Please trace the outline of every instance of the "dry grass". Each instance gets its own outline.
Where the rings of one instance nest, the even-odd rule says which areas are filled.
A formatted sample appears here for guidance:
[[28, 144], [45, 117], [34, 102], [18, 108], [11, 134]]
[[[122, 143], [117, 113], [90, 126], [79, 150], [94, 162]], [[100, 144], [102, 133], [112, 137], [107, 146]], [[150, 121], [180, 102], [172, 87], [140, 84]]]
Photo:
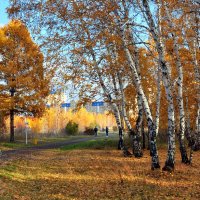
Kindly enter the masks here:
[[[100, 150], [89, 150], [80, 150], [62, 151], [56, 150], [36, 152], [25, 156], [19, 156], [10, 160], [5, 161], [1, 163], [0, 175], [1, 177], [0, 182], [1, 186], [0, 193], [0, 199], [5, 200], [17, 199], [24, 200], [53, 200], [78, 199], [83, 200], [92, 199], [100, 199], [104, 200], [109, 199], [121, 199], [125, 200], [132, 199], [139, 199], [143, 200], [152, 199], [165, 199], [186, 200], [192, 199], [196, 200], [200, 199], [200, 152], [195, 152], [194, 157], [194, 163], [191, 167], [181, 164], [179, 154], [177, 156], [176, 169], [174, 174], [164, 173], [160, 170], [156, 171], [150, 171], [150, 158], [146, 150], [144, 157], [140, 159], [132, 158], [124, 158], [120, 151], [110, 149]], [[159, 151], [161, 163], [163, 166], [167, 152], [163, 149]]]

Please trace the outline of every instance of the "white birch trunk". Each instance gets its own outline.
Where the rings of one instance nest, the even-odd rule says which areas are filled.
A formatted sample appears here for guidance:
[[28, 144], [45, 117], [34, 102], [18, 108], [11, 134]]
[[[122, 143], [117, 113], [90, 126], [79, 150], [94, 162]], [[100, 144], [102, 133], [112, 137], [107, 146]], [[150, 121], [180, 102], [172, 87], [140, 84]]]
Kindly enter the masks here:
[[[138, 154], [142, 155], [141, 141], [141, 130], [143, 114], [143, 100], [142, 96], [140, 92], [138, 92], [138, 86], [139, 84], [143, 93], [144, 94], [141, 83], [141, 79], [139, 65], [139, 61], [138, 50], [135, 44], [135, 41], [130, 29], [128, 31], [129, 37], [129, 41], [130, 39], [134, 48], [133, 58], [131, 55], [127, 45], [125, 36], [123, 30], [120, 30], [120, 36], [122, 37], [127, 58], [128, 59], [130, 64], [129, 63], [134, 79], [133, 77], [133, 82], [137, 89], [138, 97], [139, 108], [138, 119], [136, 123], [136, 135], [134, 132], [132, 133], [133, 137], [133, 153], [137, 155], [139, 151], [140, 153]], [[147, 120], [149, 122], [148, 125], [150, 132], [151, 136], [150, 137], [152, 141], [152, 149], [151, 153], [152, 157], [152, 169], [160, 167], [159, 162], [156, 144], [156, 140], [153, 130], [154, 132], [154, 127], [153, 120], [151, 124], [151, 122]], [[128, 22], [128, 16], [129, 16], [127, 7], [125, 1], [125, 0], [122, 1], [125, 13], [124, 12], [124, 17]], [[118, 23], [120, 24], [120, 22], [118, 19]], [[146, 100], [146, 101], [148, 105], [147, 98]], [[150, 111], [150, 110], [148, 107], [148, 111]], [[119, 17], [118, 12], [117, 15]], [[151, 116], [151, 120], [152, 120], [152, 116]], [[148, 114], [150, 113], [151, 114], [150, 112], [148, 112]]]
[[[134, 78], [134, 80], [139, 97], [142, 99], [144, 108], [144, 111], [146, 115], [148, 126], [150, 131], [151, 145], [151, 151], [150, 151], [152, 158], [152, 169], [159, 168], [160, 168], [158, 153], [156, 143], [156, 138], [155, 129], [152, 117], [151, 110], [150, 110], [148, 102], [143, 90], [142, 87], [141, 81], [137, 71], [136, 67], [129, 50], [127, 45], [125, 36], [124, 32], [123, 27], [119, 19], [120, 19], [119, 15], [117, 12], [117, 10], [113, 10], [116, 15], [117, 21], [118, 21], [118, 25], [120, 25], [120, 29], [119, 34], [121, 36], [123, 44], [123, 48], [124, 48], [129, 65]], [[127, 11], [125, 15], [125, 18], [127, 18]], [[125, 2], [124, 0], [123, 2]]]
[[117, 105], [119, 111], [121, 123], [121, 127], [123, 131], [124, 130], [124, 126], [123, 119], [124, 119], [123, 114], [123, 110], [120, 100], [120, 94], [118, 93], [120, 93], [118, 88], [117, 87], [116, 79], [114, 75], [112, 75], [112, 80], [114, 88], [115, 97], [117, 101], [116, 105]]
[[[141, 145], [142, 131], [143, 113], [143, 108], [142, 99], [138, 93], [137, 95], [138, 113], [138, 117], [136, 123], [136, 134], [133, 134], [133, 153], [137, 155], [142, 155], [142, 149]], [[140, 80], [141, 81], [140, 69], [139, 62], [139, 58], [138, 49], [136, 45], [135, 44], [135, 40], [130, 31], [130, 37], [134, 48], [133, 52], [133, 56], [132, 56], [134, 60], [135, 66], [136, 69]]]
[[[121, 126], [121, 121], [119, 111], [117, 106], [113, 101], [112, 97], [109, 91], [106, 87], [102, 78], [101, 71], [99, 69], [98, 63], [95, 54], [95, 52], [91, 46], [89, 49], [88, 49], [92, 57], [96, 73], [97, 73], [99, 80], [99, 82], [107, 99], [115, 117], [119, 132], [119, 138], [120, 148], [124, 147], [123, 146], [123, 136]], [[88, 30], [85, 26], [84, 28], [86, 28], [86, 31], [85, 31], [89, 40], [91, 40], [89, 31]], [[81, 17], [81, 21], [84, 27], [85, 22]], [[119, 148], [119, 145], [118, 146]]]
[[138, 113], [138, 117], [136, 123], [136, 133], [140, 138], [141, 136], [142, 127], [143, 117], [143, 111], [142, 98], [138, 95], [137, 96]]
[[195, 70], [194, 69], [195, 73], [195, 79], [197, 86], [197, 111], [195, 130], [196, 128], [195, 133], [196, 137], [195, 146], [195, 150], [200, 150], [200, 72], [199, 65], [197, 60], [196, 51], [194, 51], [195, 53], [193, 57]]
[[[156, 132], [156, 136], [158, 136], [159, 128], [160, 111], [160, 107], [161, 91], [161, 76], [160, 71], [161, 71], [159, 66], [159, 62], [155, 61], [155, 63], [158, 63], [156, 77], [156, 84], [157, 88], [156, 99], [156, 113], [155, 120], [154, 124], [155, 122]], [[159, 27], [158, 31], [160, 35], [162, 34], [161, 17], [161, 5], [159, 1], [158, 6], [158, 19]], [[161, 36], [160, 38], [161, 46], [163, 43], [162, 37]]]
[[142, 154], [142, 146], [141, 141], [142, 143], [142, 137], [143, 139], [143, 143], [145, 143], [145, 138], [141, 136], [144, 136], [142, 132], [143, 120], [144, 120], [143, 115], [143, 107], [142, 100], [141, 96], [137, 95], [137, 99], [138, 111], [138, 117], [136, 123], [136, 133], [135, 137], [136, 137], [135, 139], [137, 143], [136, 150], [134, 149], [133, 148], [134, 152], [137, 151], [139, 152], [139, 150]]
[[[138, 112], [138, 118], [136, 122], [136, 134], [139, 136], [137, 137], [141, 137], [141, 132], [143, 117], [143, 111], [142, 98], [138, 95], [137, 94], [137, 98]], [[131, 40], [133, 44], [134, 50], [133, 57], [135, 65], [140, 81], [141, 81], [141, 76], [140, 72], [139, 59], [138, 49], [136, 45], [134, 45], [135, 41], [134, 37], [131, 36], [131, 32], [130, 34]]]
[[126, 107], [125, 98], [123, 85], [120, 74], [118, 73], [117, 72], [118, 82], [119, 80], [119, 85], [121, 96], [122, 113], [124, 120], [129, 131], [132, 130], [132, 127], [129, 120], [127, 116]]
[[140, 99], [141, 97], [144, 108], [144, 111], [146, 115], [148, 125], [150, 132], [151, 147], [152, 165], [152, 169], [159, 168], [160, 168], [158, 154], [156, 143], [156, 137], [155, 129], [154, 125], [150, 108], [146, 97], [143, 90], [140, 78], [137, 71], [136, 67], [129, 50], [126, 41], [123, 31], [124, 30], [121, 30], [121, 34], [124, 44], [124, 48], [129, 64], [131, 70], [134, 77], [134, 81], [136, 85], [136, 88]]
[[164, 58], [164, 53], [161, 42], [160, 43], [158, 32], [154, 23], [152, 15], [147, 0], [142, 0], [143, 5], [147, 20], [148, 26], [149, 24], [150, 31], [155, 42], [159, 57], [159, 62], [162, 73], [162, 78], [166, 93], [168, 104], [168, 152], [167, 157], [164, 168], [162, 169], [165, 170], [170, 171], [174, 169], [175, 157], [175, 130], [174, 126], [175, 122], [174, 115], [174, 107], [173, 102], [172, 89], [171, 87], [169, 73], [166, 62]]
[[[199, 48], [196, 41], [198, 40], [193, 38], [192, 45], [190, 45], [190, 41], [188, 41], [187, 36], [184, 34], [186, 40], [188, 44], [188, 46], [192, 56], [192, 62], [194, 66], [194, 72], [196, 85], [197, 97], [197, 103], [196, 108], [197, 106], [197, 112], [195, 124], [195, 144], [191, 147], [194, 149], [200, 149], [200, 86], [199, 88], [200, 82], [200, 74], [199, 63], [197, 58], [197, 54], [196, 50]], [[190, 143], [192, 143], [191, 140]], [[192, 160], [192, 158], [189, 159]], [[190, 137], [191, 139], [191, 136]]]
[[119, 115], [120, 117], [119, 111], [117, 106], [113, 101], [110, 93], [106, 87], [102, 78], [100, 70], [99, 70], [95, 55], [94, 56], [94, 52], [91, 53], [91, 54], [93, 58], [94, 65], [97, 73], [98, 74], [99, 82], [103, 90], [106, 97], [107, 97], [107, 101], [108, 100], [111, 107], [114, 115], [116, 119], [116, 122], [118, 126], [121, 126], [120, 118]]
[[119, 136], [118, 149], [123, 149], [124, 146], [123, 131], [121, 127], [121, 122], [119, 110], [116, 104], [117, 103], [114, 103], [111, 95], [104, 83], [103, 79], [102, 78], [101, 72], [100, 72], [96, 58], [93, 49], [90, 49], [90, 52], [92, 56], [94, 64], [95, 69], [98, 75], [99, 81], [102, 88], [106, 97], [107, 97], [109, 104], [113, 112], [118, 128], [119, 132]]
[[[197, 46], [195, 41], [193, 41], [193, 45], [192, 56], [194, 67], [195, 78], [197, 91], [197, 109], [196, 126], [196, 133], [200, 139], [200, 85], [199, 87], [200, 83], [200, 73], [199, 64], [197, 59], [196, 50], [199, 47]], [[199, 144], [200, 146], [200, 141]]]
[[160, 107], [161, 91], [161, 76], [159, 68], [158, 68], [156, 81], [157, 87], [156, 102], [156, 113], [155, 120], [154, 124], [155, 122], [156, 132], [156, 136], [158, 136], [159, 128], [160, 111]]
[[134, 130], [133, 130], [129, 120], [127, 116], [125, 101], [125, 98], [123, 84], [121, 78], [121, 76], [117, 72], [119, 82], [120, 92], [121, 90], [122, 106], [122, 111], [125, 122], [127, 127], [128, 127], [130, 134], [133, 138], [133, 153], [135, 157], [142, 157], [143, 154], [142, 151], [140, 140], [141, 137], [138, 137], [138, 134], [135, 134]]
[[[179, 125], [179, 136], [180, 150], [183, 164], [184, 163], [188, 163], [188, 158], [186, 148], [184, 143], [185, 135], [185, 123], [186, 125], [185, 119], [185, 115], [183, 97], [183, 71], [180, 57], [179, 52], [178, 42], [178, 38], [175, 32], [172, 32], [173, 46], [175, 54], [175, 60], [176, 66], [178, 73], [178, 78], [177, 82], [178, 90], [178, 100], [179, 116], [180, 120]], [[166, 12], [166, 18], [168, 22], [170, 28], [173, 29], [175, 26], [172, 21], [170, 16], [168, 8], [165, 1], [164, 6], [164, 8]]]

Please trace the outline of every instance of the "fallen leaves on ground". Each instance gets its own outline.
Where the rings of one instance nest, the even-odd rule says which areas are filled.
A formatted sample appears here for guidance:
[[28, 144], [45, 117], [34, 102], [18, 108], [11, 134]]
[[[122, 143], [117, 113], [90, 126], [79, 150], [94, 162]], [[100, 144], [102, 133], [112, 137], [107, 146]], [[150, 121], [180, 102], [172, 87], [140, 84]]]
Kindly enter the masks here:
[[[7, 200], [15, 199], [24, 200], [72, 200], [119, 199], [139, 199], [143, 200], [152, 199], [174, 199], [179, 200], [186, 199], [200, 199], [200, 159], [199, 161], [200, 152], [195, 152], [193, 160], [194, 164], [191, 166], [180, 163], [180, 156], [177, 152], [176, 167], [174, 174], [163, 172], [161, 170], [151, 171], [150, 166], [150, 161], [149, 152], [145, 151], [144, 157], [140, 159], [134, 158], [124, 158], [120, 151], [108, 149], [109, 150], [76, 150], [63, 152], [55, 150], [49, 150], [20, 155], [6, 161], [1, 161], [0, 175], [1, 179], [0, 199]], [[166, 155], [166, 151], [162, 148], [160, 155], [161, 164], [164, 165]]]

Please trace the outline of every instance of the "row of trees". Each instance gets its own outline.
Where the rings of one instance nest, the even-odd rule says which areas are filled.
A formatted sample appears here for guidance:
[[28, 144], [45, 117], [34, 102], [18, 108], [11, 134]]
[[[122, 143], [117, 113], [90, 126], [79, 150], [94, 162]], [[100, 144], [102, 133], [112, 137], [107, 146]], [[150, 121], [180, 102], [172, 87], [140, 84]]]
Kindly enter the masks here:
[[[71, 109], [66, 111], [63, 109], [58, 108], [60, 107], [52, 107], [47, 109], [46, 109], [42, 117], [28, 117], [18, 116], [15, 117], [15, 121], [16, 133], [19, 133], [19, 137], [20, 136], [24, 135], [25, 129], [26, 127], [25, 122], [28, 122], [28, 126], [30, 130], [31, 133], [37, 137], [41, 137], [51, 135], [63, 135], [65, 132], [65, 128], [68, 122], [73, 122], [77, 124], [78, 124], [78, 131], [82, 133], [86, 130], [88, 129], [92, 129], [93, 130], [95, 126], [98, 126], [100, 130], [106, 127], [107, 125], [110, 129], [114, 128], [111, 126], [115, 125], [115, 121], [113, 117], [113, 116], [108, 113], [93, 113], [89, 112], [84, 108], [82, 108], [74, 113]], [[6, 119], [5, 124], [7, 129], [8, 128], [10, 119]], [[4, 135], [7, 131], [5, 130]]]
[[[178, 136], [181, 155], [183, 163], [191, 162], [192, 156], [188, 157], [185, 144], [185, 135], [188, 140], [192, 150], [199, 148], [200, 128], [200, 106], [199, 67], [199, 3], [195, 0], [178, 1], [164, 0], [149, 1], [145, 0], [99, 0], [95, 1], [81, 0], [52, 0], [46, 1], [40, 0], [20, 1], [10, 0], [10, 7], [8, 11], [11, 17], [20, 19], [28, 26], [36, 41], [40, 44], [46, 59], [52, 63], [62, 68], [61, 72], [65, 80], [72, 80], [80, 92], [82, 103], [86, 102], [94, 96], [101, 93], [110, 105], [120, 132], [124, 121], [128, 130], [132, 134], [133, 144], [133, 151], [136, 156], [141, 157], [142, 153], [140, 141], [142, 121], [145, 119], [148, 125], [150, 142], [150, 152], [152, 159], [152, 169], [160, 168], [156, 139], [160, 126], [167, 126], [168, 144], [167, 158], [163, 170], [173, 171], [175, 160], [175, 131]], [[135, 131], [131, 119], [130, 112], [136, 105], [138, 113]], [[162, 124], [158, 123], [162, 119]]]

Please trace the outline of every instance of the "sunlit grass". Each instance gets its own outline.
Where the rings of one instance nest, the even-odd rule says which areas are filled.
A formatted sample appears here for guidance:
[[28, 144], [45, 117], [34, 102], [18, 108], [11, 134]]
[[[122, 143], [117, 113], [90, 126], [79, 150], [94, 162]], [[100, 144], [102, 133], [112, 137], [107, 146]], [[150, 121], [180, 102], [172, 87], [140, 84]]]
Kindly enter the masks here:
[[21, 141], [17, 141], [12, 143], [8, 142], [0, 142], [0, 150], [4, 150], [15, 149], [26, 147], [33, 146], [33, 143], [24, 144], [26, 143]]
[[20, 140], [18, 139], [14, 142], [0, 142], [0, 150], [18, 149], [21, 148], [34, 146], [39, 145], [43, 145], [45, 144], [57, 142], [70, 141], [80, 138], [83, 138], [92, 137], [90, 136], [76, 135], [78, 136], [73, 136], [57, 137], [50, 137], [36, 138], [37, 142], [37, 144], [35, 144], [33, 139], [29, 139], [28, 142], [28, 144], [25, 143], [25, 140], [20, 139]]
[[78, 144], [74, 144], [65, 146], [62, 147], [61, 150], [65, 150], [82, 149], [99, 149], [112, 148], [116, 148], [117, 146], [117, 140], [110, 139], [104, 138], [106, 139], [92, 140], [88, 141], [79, 143]]

